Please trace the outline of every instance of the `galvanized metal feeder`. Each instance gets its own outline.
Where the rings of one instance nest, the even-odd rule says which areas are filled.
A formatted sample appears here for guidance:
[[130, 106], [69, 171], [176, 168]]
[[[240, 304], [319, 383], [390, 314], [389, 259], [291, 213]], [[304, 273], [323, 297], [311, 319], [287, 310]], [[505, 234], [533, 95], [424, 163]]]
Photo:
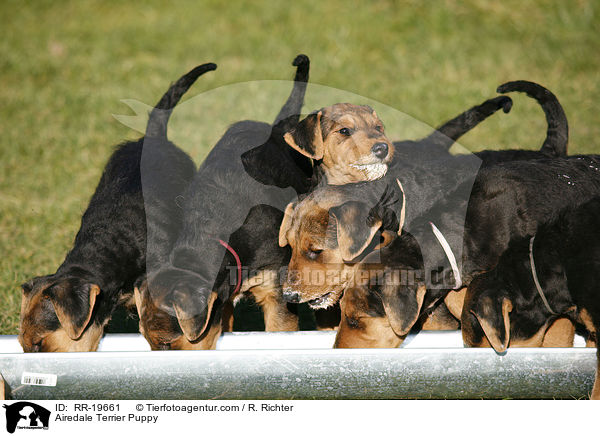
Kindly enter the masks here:
[[[463, 349], [460, 332], [422, 332], [408, 338], [401, 349], [332, 349], [335, 332], [289, 332], [275, 333], [253, 332], [223, 334], [215, 351], [150, 351], [141, 335], [121, 334], [106, 335], [97, 353], [45, 353], [23, 354], [15, 336], [0, 337], [0, 372], [5, 380], [7, 397], [14, 399], [343, 399], [410, 399], [523, 398], [586, 398], [592, 387], [596, 366], [595, 349], [581, 346], [583, 341], [578, 337], [575, 348], [512, 348], [504, 355], [498, 355], [491, 349]], [[37, 385], [33, 379], [24, 380], [24, 374], [39, 374], [41, 384], [55, 376], [55, 386]]]

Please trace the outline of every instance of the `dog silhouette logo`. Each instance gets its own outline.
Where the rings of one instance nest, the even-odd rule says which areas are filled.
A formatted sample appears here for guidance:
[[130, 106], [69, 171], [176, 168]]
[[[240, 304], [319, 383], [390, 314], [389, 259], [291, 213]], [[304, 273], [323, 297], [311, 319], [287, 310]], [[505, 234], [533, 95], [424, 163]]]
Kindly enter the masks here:
[[16, 429], [48, 429], [50, 416], [51, 412], [43, 407], [31, 402], [26, 402], [17, 402], [10, 405], [2, 405], [6, 410], [6, 428], [9, 433], [14, 433]]

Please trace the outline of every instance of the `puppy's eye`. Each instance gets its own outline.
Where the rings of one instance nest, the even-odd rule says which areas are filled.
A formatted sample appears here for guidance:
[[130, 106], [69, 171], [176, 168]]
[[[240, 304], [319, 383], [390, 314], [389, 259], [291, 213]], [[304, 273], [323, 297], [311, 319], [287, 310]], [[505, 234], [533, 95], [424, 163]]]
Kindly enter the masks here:
[[352, 130], [348, 128], [343, 128], [338, 131], [338, 132], [343, 135], [346, 136], [351, 136], [352, 132]]
[[360, 323], [358, 319], [357, 318], [347, 317], [346, 320], [349, 327], [353, 329], [356, 329], [360, 327]]
[[311, 260], [316, 260], [323, 250], [309, 249], [308, 251], [307, 249], [306, 256]]
[[377, 125], [376, 127], [375, 125], [375, 130], [380, 133], [383, 133], [384, 129], [383, 126], [379, 125]]

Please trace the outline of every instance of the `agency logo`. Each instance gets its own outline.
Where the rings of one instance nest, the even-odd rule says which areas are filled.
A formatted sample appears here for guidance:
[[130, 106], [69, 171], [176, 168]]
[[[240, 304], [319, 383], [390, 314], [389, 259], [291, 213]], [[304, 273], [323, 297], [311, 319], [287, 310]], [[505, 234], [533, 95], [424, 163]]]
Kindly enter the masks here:
[[4, 405], [6, 417], [6, 428], [9, 433], [14, 433], [16, 429], [48, 429], [50, 416], [51, 412], [43, 407], [34, 403], [22, 401], [24, 402], [17, 402], [10, 405]]

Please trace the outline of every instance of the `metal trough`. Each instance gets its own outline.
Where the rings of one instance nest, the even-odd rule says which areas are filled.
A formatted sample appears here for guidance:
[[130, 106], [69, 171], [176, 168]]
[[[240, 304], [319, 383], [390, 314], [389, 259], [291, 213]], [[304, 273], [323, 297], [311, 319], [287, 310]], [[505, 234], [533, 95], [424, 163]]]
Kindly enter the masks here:
[[[312, 399], [469, 398], [585, 398], [591, 390], [596, 366], [595, 349], [579, 347], [569, 348], [512, 348], [502, 357], [490, 349], [463, 349], [460, 332], [423, 332], [409, 338], [405, 347], [398, 349], [330, 349], [335, 333], [328, 332], [257, 333], [224, 334], [215, 351], [147, 351], [147, 345], [139, 335], [107, 335], [100, 348], [106, 351], [91, 353], [50, 353], [22, 354], [15, 337], [0, 337], [0, 372], [6, 381], [8, 397], [15, 399]], [[56, 375], [56, 386], [40, 386], [21, 384], [23, 372]], [[114, 351], [126, 349], [140, 351]]]

